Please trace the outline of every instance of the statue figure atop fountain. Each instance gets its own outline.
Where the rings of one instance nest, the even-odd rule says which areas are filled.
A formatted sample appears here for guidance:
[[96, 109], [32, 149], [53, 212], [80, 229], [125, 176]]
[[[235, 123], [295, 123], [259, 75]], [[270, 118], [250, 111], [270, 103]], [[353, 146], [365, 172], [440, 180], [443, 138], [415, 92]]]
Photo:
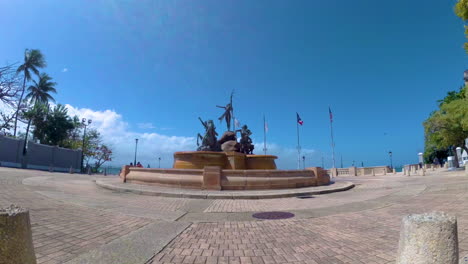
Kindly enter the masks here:
[[[233, 117], [233, 105], [232, 103], [233, 93], [232, 91], [230, 98], [230, 102], [225, 106], [218, 106], [218, 105], [215, 107], [222, 108], [225, 110], [224, 113], [217, 119], [219, 119], [221, 123], [223, 119], [224, 118], [227, 125], [227, 131], [231, 131], [231, 120]], [[233, 127], [234, 129], [234, 126]]]
[[243, 125], [242, 128], [242, 129], [235, 131], [241, 133], [240, 145], [240, 152], [246, 154], [253, 154], [254, 145], [252, 143], [252, 139], [249, 137], [253, 134], [252, 133], [250, 129], [248, 129], [247, 125]]
[[[197, 150], [200, 151], [220, 151], [220, 148], [217, 142], [217, 138], [218, 134], [215, 130], [216, 128], [214, 124], [213, 120], [204, 121], [199, 117], [200, 122], [201, 122], [205, 129], [205, 133], [203, 137], [202, 137], [200, 133], [198, 133], [197, 138], [197, 146], [199, 146]], [[202, 139], [201, 146], [199, 144], [199, 139]]]

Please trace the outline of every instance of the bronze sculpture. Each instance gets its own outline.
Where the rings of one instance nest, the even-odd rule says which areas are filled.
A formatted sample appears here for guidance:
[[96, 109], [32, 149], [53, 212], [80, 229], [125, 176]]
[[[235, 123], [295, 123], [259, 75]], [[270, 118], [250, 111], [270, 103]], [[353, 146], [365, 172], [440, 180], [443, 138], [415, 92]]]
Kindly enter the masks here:
[[218, 108], [222, 108], [225, 109], [224, 113], [218, 118], [220, 121], [221, 123], [224, 117], [225, 120], [227, 125], [227, 130], [230, 131], [231, 125], [231, 120], [233, 116], [233, 108], [232, 101], [233, 93], [232, 91], [230, 98], [230, 103], [229, 103], [225, 106], [219, 106], [217, 105]]
[[[218, 119], [222, 122], [223, 118], [226, 122], [227, 130], [217, 142], [217, 137], [218, 135], [215, 130], [216, 129], [213, 120], [204, 121], [199, 117], [200, 121], [205, 129], [204, 137], [198, 132], [197, 139], [197, 151], [220, 151], [233, 152], [231, 151], [240, 152], [246, 154], [253, 154], [254, 146], [250, 137], [252, 133], [245, 124], [240, 130], [235, 130], [235, 123], [233, 126], [233, 131], [231, 131], [231, 122], [234, 118], [233, 113], [233, 106], [232, 102], [233, 96], [233, 91], [230, 97], [230, 102], [225, 106], [216, 106], [219, 108], [223, 108], [224, 112]], [[236, 134], [239, 131], [241, 135], [240, 142], [237, 142]], [[199, 141], [199, 140], [201, 140], [201, 146]]]
[[242, 128], [242, 129], [235, 131], [241, 133], [240, 145], [240, 152], [246, 154], [253, 154], [254, 146], [252, 143], [252, 139], [249, 137], [253, 134], [252, 133], [248, 128], [247, 125], [243, 125]]
[[[205, 129], [205, 133], [203, 137], [202, 137], [200, 133], [198, 133], [197, 138], [197, 146], [199, 146], [197, 150], [200, 151], [220, 151], [220, 148], [217, 142], [217, 138], [218, 134], [215, 130], [216, 128], [212, 119], [205, 122], [199, 117], [200, 122], [201, 122]], [[199, 144], [199, 139], [202, 139], [201, 146]]]

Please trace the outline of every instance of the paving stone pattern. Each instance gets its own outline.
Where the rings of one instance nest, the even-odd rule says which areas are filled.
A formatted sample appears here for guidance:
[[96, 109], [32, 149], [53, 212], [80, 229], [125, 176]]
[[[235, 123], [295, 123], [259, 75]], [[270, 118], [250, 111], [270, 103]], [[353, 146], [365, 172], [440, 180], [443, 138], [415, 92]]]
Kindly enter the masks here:
[[[92, 176], [0, 168], [0, 206], [5, 207], [13, 203], [30, 209], [34, 244], [39, 264], [64, 263], [92, 250], [110, 249], [106, 245], [139, 237], [131, 235], [153, 223], [193, 220], [182, 233], [174, 233], [173, 239], [161, 250], [154, 248], [154, 257], [148, 263], [349, 263], [395, 263], [401, 218], [409, 213], [422, 213], [437, 210], [453, 214], [458, 217], [460, 256], [465, 256], [468, 252], [468, 178], [461, 172], [432, 171], [426, 176], [413, 176], [391, 175], [372, 177], [355, 177], [342, 179], [356, 183], [356, 188], [344, 192], [318, 195], [308, 199], [289, 198], [258, 200], [215, 200], [157, 197], [110, 191], [97, 187], [93, 181], [99, 178]], [[292, 211], [297, 217], [283, 220], [258, 220], [251, 217], [253, 213], [264, 211]], [[231, 221], [234, 216], [246, 221]], [[118, 257], [119, 252], [111, 252]]]

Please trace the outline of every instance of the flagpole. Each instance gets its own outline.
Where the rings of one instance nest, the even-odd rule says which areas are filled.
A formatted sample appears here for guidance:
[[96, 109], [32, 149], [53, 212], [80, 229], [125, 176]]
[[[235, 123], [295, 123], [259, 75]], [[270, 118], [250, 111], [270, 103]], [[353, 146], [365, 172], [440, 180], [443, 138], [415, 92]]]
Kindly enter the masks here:
[[264, 149], [264, 151], [265, 156], [267, 151], [266, 144], [266, 125], [265, 114], [264, 116], [264, 147], [263, 151]]
[[[235, 117], [234, 114], [233, 106], [233, 102], [232, 102], [234, 90], [232, 90], [230, 98], [231, 109], [231, 113], [233, 126], [233, 131], [236, 133], [238, 133], [234, 131], [236, 131]], [[230, 126], [232, 124], [229, 124], [229, 128]]]
[[298, 154], [298, 158], [297, 162], [298, 162], [297, 168], [299, 171], [300, 167], [300, 153], [301, 149], [300, 147], [299, 132], [299, 122], [296, 121], [297, 129], [297, 144]]
[[[335, 148], [333, 133], [333, 127], [332, 123], [333, 123], [331, 118], [330, 117], [330, 122], [331, 134], [331, 138], [332, 154], [333, 164], [333, 168], [336, 168], [335, 161], [335, 153], [334, 146]], [[329, 110], [331, 113], [330, 107]]]

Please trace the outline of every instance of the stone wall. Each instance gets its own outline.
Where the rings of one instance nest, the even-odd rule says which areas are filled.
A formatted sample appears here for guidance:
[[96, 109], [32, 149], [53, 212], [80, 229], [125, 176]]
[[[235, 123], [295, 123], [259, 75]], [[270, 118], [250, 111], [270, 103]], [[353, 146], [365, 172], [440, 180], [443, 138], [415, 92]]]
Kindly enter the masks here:
[[333, 168], [327, 171], [329, 175], [334, 176], [332, 177], [347, 176], [366, 176], [385, 175], [389, 173], [392, 173], [392, 169], [388, 166], [377, 166], [375, 167], [361, 167], [339, 168]]
[[74, 150], [62, 148], [55, 146], [51, 146], [39, 144], [29, 141], [27, 152], [25, 156], [22, 155], [23, 149], [23, 140], [0, 136], [0, 166], [45, 170], [69, 172], [71, 167], [74, 172], [80, 172], [81, 166], [81, 150]]

